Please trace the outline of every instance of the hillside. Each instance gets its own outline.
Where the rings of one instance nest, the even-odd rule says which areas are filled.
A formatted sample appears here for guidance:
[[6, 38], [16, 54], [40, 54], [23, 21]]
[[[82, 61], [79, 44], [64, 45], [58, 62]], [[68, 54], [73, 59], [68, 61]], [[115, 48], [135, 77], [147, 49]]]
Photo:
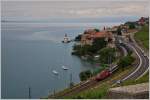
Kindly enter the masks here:
[[135, 37], [136, 41], [140, 42], [146, 49], [149, 49], [149, 27], [150, 26], [147, 25], [143, 26], [141, 30], [139, 32], [135, 33]]

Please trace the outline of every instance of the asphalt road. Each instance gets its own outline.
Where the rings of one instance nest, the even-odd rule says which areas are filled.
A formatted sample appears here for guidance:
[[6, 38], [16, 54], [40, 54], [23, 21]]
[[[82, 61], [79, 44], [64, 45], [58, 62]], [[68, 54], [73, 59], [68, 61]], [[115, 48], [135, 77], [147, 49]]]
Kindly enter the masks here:
[[148, 70], [149, 66], [149, 60], [145, 53], [146, 52], [142, 52], [144, 51], [140, 48], [138, 46], [135, 42], [125, 42], [124, 40], [123, 38], [119, 38], [121, 39], [123, 43], [125, 43], [125, 45], [126, 45], [131, 49], [134, 51], [138, 58], [138, 62], [139, 61], [136, 65], [135, 67], [137, 68], [127, 76], [126, 76], [120, 80], [124, 81], [128, 79], [138, 79], [140, 77], [144, 75], [144, 72], [145, 74]]
[[124, 80], [122, 81], [129, 79], [137, 79], [138, 77], [142, 77], [140, 76], [144, 74], [142, 73], [145, 73], [145, 70], [146, 72], [149, 67], [149, 60], [147, 56], [144, 56], [144, 53], [133, 43], [128, 43], [127, 45], [131, 48], [132, 48], [133, 51], [137, 54], [139, 61], [140, 62], [136, 65], [136, 69], [130, 74], [121, 80]]

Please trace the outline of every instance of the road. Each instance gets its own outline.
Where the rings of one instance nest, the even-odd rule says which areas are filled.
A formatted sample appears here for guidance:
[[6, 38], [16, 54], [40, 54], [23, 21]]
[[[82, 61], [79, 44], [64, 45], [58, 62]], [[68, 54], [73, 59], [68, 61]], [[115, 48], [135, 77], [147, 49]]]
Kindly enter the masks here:
[[134, 71], [127, 76], [126, 76], [122, 79], [120, 80], [124, 81], [128, 79], [137, 79], [141, 77], [148, 71], [149, 67], [149, 60], [147, 56], [143, 51], [136, 43], [137, 42], [126, 42], [123, 40], [125, 39], [121, 38], [124, 44], [125, 42], [125, 45], [126, 45], [133, 50], [138, 57], [139, 63], [135, 66], [136, 68]]

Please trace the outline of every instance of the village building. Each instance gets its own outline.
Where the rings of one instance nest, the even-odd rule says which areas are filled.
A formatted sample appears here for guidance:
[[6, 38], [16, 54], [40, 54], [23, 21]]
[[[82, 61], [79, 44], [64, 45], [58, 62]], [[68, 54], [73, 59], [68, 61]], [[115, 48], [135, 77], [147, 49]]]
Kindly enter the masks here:
[[144, 17], [142, 17], [137, 21], [139, 25], [142, 25], [150, 23], [149, 22], [149, 18], [147, 17], [148, 18]]
[[105, 41], [109, 42], [108, 43], [108, 47], [115, 47], [114, 40], [115, 40], [111, 31], [109, 31], [104, 27], [105, 28], [101, 31], [95, 31], [95, 29], [89, 29], [84, 32], [84, 34], [82, 34], [81, 39], [81, 44], [84, 45], [92, 45], [94, 39], [99, 38], [105, 38]]
[[112, 32], [114, 35], [116, 33], [119, 26], [114, 26], [111, 28], [107, 29], [107, 31]]

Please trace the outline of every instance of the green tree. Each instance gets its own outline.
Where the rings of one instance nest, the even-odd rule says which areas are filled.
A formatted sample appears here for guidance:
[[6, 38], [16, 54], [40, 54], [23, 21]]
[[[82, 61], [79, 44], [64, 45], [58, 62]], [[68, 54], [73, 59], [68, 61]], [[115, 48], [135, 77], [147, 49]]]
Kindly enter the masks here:
[[135, 22], [127, 22], [124, 24], [129, 26], [129, 29], [134, 29], [136, 24]]
[[101, 63], [103, 63], [107, 64], [112, 63], [115, 59], [115, 52], [116, 52], [115, 48], [109, 48], [108, 47], [101, 49], [98, 53], [100, 54], [100, 58], [99, 59]]
[[97, 32], [100, 32], [100, 30], [98, 29], [93, 29]]
[[78, 45], [74, 45], [73, 50], [75, 51], [71, 54], [75, 54], [80, 56], [87, 55], [93, 55], [94, 53], [98, 53], [96, 52], [105, 47], [106, 47], [107, 42], [106, 42], [104, 38], [97, 38], [93, 40], [93, 44], [91, 45], [82, 45], [84, 46]]
[[93, 53], [96, 53], [101, 49], [105, 47], [106, 47], [107, 43], [105, 40], [105, 38], [95, 38], [93, 41], [92, 49], [89, 50]]
[[79, 50], [81, 47], [81, 45], [74, 45], [73, 48], [73, 50]]
[[75, 37], [75, 41], [81, 41], [81, 36], [83, 35], [77, 35], [79, 36]]
[[120, 59], [120, 61], [118, 63], [119, 66], [122, 67], [123, 71], [124, 69], [124, 68], [132, 64], [135, 59], [130, 55], [128, 55]]
[[91, 78], [92, 74], [90, 70], [86, 70], [88, 71], [84, 71], [79, 74], [80, 80], [82, 81], [87, 80], [90, 76]]
[[130, 23], [129, 25], [129, 29], [134, 29], [135, 28], [135, 24], [134, 23]]
[[81, 55], [92, 55], [91, 49], [92, 49], [91, 45], [84, 45], [83, 47], [82, 45], [81, 51]]
[[122, 27], [118, 27], [117, 32], [118, 35], [122, 35], [121, 28]]

